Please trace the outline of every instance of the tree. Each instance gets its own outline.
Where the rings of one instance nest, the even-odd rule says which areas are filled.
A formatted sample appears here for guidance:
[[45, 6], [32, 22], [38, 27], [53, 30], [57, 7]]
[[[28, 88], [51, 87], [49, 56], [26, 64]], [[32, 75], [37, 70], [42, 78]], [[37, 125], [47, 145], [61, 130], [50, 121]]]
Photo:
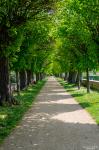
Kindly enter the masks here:
[[[60, 58], [62, 64], [63, 61], [64, 63], [64, 59], [63, 59], [65, 56], [65, 62], [68, 62], [68, 71], [70, 72], [69, 77], [69, 81], [72, 82], [76, 82], [76, 80], [77, 74], [76, 76], [75, 72], [78, 72], [79, 75], [78, 80], [78, 86], [80, 89], [80, 77], [81, 71], [86, 71], [87, 73], [87, 92], [90, 92], [89, 85], [89, 71], [92, 70], [96, 69], [98, 64], [97, 49], [97, 43], [93, 40], [93, 36], [92, 32], [89, 27], [87, 23], [88, 17], [86, 20], [86, 17], [84, 15], [84, 10], [85, 6], [87, 7], [90, 3], [87, 4], [84, 0], [85, 3], [78, 1], [80, 0], [75, 0], [71, 1], [63, 1], [58, 3], [57, 5], [58, 9], [57, 13], [54, 18], [54, 22], [56, 22], [57, 26], [55, 30], [56, 30], [57, 36], [55, 37], [61, 40], [61, 44], [58, 49], [59, 52], [58, 55], [63, 57]], [[87, 17], [88, 15], [91, 17], [90, 11], [86, 13]], [[92, 21], [92, 25], [94, 23], [93, 19]], [[72, 80], [73, 76], [75, 79], [75, 80]], [[61, 65], [62, 69], [64, 65]], [[97, 13], [98, 15], [98, 12], [96, 8]], [[95, 23], [94, 26], [95, 28]]]
[[[20, 34], [19, 33], [20, 29], [24, 31], [24, 29], [28, 21], [29, 20], [34, 18], [35, 20], [36, 15], [44, 11], [47, 11], [51, 9], [51, 5], [53, 1], [47, 1], [43, 0], [43, 1], [38, 0], [34, 1], [34, 0], [29, 1], [29, 0], [24, 1], [22, 0], [21, 1], [15, 0], [17, 1], [11, 0], [10, 2], [7, 0], [5, 1], [0, 1], [0, 39], [0, 105], [7, 101], [9, 102], [11, 101], [11, 97], [9, 91], [9, 59], [10, 55], [20, 49], [20, 41], [18, 46], [17, 44], [18, 49], [15, 47], [14, 46], [18, 38], [20, 39], [21, 38], [21, 34]], [[22, 44], [22, 41], [21, 42]]]

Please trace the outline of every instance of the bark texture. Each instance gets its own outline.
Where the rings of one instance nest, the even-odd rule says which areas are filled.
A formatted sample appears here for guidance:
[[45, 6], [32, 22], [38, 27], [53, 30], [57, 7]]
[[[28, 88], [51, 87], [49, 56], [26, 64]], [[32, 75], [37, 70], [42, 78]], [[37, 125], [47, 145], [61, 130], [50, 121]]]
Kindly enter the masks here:
[[31, 70], [27, 70], [27, 85], [31, 84], [32, 77], [32, 73]]
[[81, 74], [79, 70], [78, 71], [78, 77], [77, 78], [78, 82], [77, 80], [78, 84], [78, 90], [80, 90], [81, 86]]
[[27, 71], [24, 70], [20, 71], [20, 89], [23, 90], [27, 85], [27, 77], [26, 72]]
[[11, 100], [9, 99], [10, 97], [9, 80], [9, 63], [8, 58], [4, 57], [0, 57], [0, 105], [1, 105], [7, 101]]
[[38, 72], [37, 74], [36, 72], [36, 82], [38, 82], [40, 78], [38, 77], [40, 77]]
[[77, 72], [76, 71], [73, 71], [69, 72], [68, 82], [71, 83], [76, 83], [77, 77]]
[[20, 91], [20, 80], [19, 73], [20, 72], [16, 71], [16, 78], [17, 88], [17, 92], [19, 95]]
[[68, 74], [69, 73], [65, 72], [64, 80], [66, 81], [68, 78]]
[[90, 86], [89, 73], [89, 68], [86, 69], [87, 82], [87, 93], [90, 93]]

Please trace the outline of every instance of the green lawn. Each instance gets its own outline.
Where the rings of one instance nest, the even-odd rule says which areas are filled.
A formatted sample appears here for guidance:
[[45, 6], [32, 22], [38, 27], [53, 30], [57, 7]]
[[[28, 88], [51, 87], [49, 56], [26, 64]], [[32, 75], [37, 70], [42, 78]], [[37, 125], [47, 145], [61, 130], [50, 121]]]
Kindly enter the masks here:
[[15, 126], [16, 128], [16, 126], [22, 118], [22, 117], [27, 110], [31, 107], [34, 100], [36, 96], [44, 84], [45, 84], [46, 80], [42, 81], [39, 81], [36, 85], [32, 86], [31, 86], [26, 90], [21, 92], [20, 96], [16, 96], [16, 98], [20, 101], [20, 105], [9, 107], [0, 107], [0, 144], [6, 136], [9, 135], [9, 134], [12, 130]]
[[99, 126], [99, 92], [97, 91], [91, 91], [91, 93], [89, 94], [87, 94], [86, 89], [83, 87], [81, 87], [81, 90], [79, 90], [76, 88], [78, 87], [73, 84], [69, 84], [61, 79], [58, 79], [59, 82], [63, 85], [67, 92], [68, 92], [78, 101], [80, 105], [88, 111], [94, 119]]

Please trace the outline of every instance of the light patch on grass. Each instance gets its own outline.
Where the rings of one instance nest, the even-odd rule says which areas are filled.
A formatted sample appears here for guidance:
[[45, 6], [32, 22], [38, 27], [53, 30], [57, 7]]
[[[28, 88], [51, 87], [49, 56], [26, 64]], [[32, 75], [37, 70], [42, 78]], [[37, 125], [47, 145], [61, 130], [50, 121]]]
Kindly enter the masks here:
[[4, 114], [0, 114], [0, 120], [2, 120], [6, 118], [8, 116]]

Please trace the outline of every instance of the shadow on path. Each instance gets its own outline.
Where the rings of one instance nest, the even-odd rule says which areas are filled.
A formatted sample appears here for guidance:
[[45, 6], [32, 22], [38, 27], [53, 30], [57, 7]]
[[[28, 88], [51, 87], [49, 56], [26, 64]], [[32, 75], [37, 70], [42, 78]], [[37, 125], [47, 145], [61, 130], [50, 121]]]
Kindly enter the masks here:
[[[37, 100], [35, 104], [24, 117], [22, 121], [18, 127], [14, 131], [5, 141], [0, 150], [99, 150], [99, 128], [95, 123], [88, 113], [82, 108], [78, 104], [68, 93], [66, 93], [64, 89], [56, 82], [54, 78], [50, 78], [43, 89], [41, 91], [37, 98]], [[86, 102], [86, 107], [90, 107], [87, 104]]]

